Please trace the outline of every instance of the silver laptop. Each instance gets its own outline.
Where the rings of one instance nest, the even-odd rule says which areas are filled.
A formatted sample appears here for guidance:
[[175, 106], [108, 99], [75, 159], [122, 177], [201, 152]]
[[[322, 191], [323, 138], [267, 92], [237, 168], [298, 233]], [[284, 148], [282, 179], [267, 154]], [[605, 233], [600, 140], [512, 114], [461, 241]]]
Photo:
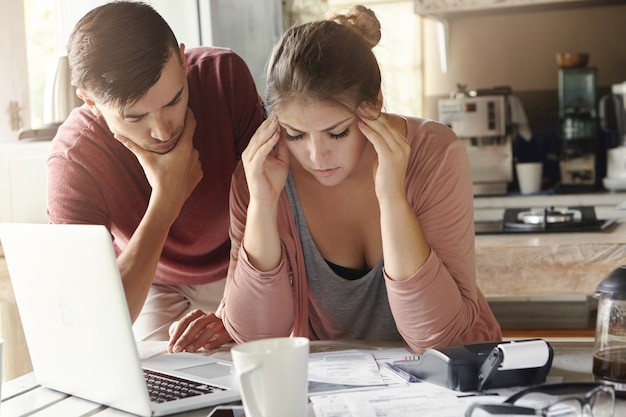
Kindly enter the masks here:
[[[1, 223], [0, 238], [4, 252], [36, 378], [41, 385], [59, 391], [142, 416], [165, 415], [240, 400], [240, 393], [232, 371], [232, 363], [197, 353], [164, 354], [140, 361], [110, 234], [104, 226]], [[179, 399], [151, 399], [145, 372], [164, 374], [175, 379], [176, 384], [191, 384], [189, 396]]]

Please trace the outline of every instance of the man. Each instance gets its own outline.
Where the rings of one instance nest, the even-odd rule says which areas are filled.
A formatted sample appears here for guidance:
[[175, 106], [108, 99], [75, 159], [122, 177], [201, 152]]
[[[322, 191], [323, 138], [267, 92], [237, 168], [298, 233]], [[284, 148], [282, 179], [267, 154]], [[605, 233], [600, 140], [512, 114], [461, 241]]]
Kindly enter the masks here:
[[[186, 48], [179, 44], [167, 23], [151, 6], [135, 2], [112, 2], [90, 11], [77, 24], [68, 42], [68, 57], [77, 94], [86, 104], [72, 112], [56, 134], [48, 164], [48, 215], [52, 223], [103, 224], [111, 231], [135, 335], [138, 340], [170, 340], [169, 350], [176, 351], [216, 347], [231, 339], [214, 313], [222, 297], [228, 265], [230, 243], [228, 235], [228, 198], [231, 175], [243, 150], [263, 118], [263, 108], [249, 70], [242, 59], [229, 50], [220, 48]], [[200, 328], [213, 335], [208, 343], [197, 347], [187, 334]]]

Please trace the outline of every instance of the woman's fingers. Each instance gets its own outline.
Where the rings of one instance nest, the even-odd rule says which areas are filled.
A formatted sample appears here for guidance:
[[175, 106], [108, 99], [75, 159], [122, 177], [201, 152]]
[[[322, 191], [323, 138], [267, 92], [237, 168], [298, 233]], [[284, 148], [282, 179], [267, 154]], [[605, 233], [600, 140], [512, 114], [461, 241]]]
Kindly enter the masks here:
[[364, 113], [359, 107], [359, 111], [362, 115], [359, 121], [359, 128], [366, 137], [372, 144], [380, 156], [388, 152], [392, 154], [401, 154], [406, 153], [409, 147], [407, 138], [391, 124], [389, 119], [386, 115], [382, 114], [376, 119], [367, 118], [368, 113]]
[[386, 148], [393, 152], [402, 149], [407, 143], [407, 139], [396, 129], [391, 124], [388, 117], [384, 114], [378, 113], [374, 113], [373, 109], [360, 106], [357, 110], [360, 116], [359, 126], [361, 130], [374, 146], [379, 154]]
[[273, 115], [271, 118], [264, 121], [259, 127], [242, 154], [246, 161], [250, 162], [255, 158], [259, 156], [266, 156], [270, 154], [270, 152], [278, 140], [278, 119]]

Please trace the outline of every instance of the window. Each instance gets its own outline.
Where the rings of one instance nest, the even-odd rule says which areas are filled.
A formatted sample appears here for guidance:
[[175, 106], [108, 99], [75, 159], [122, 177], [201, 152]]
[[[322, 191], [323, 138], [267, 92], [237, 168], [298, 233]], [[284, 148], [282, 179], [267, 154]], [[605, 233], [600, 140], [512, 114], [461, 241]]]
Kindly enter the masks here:
[[48, 0], [24, 0], [24, 15], [26, 39], [27, 65], [29, 89], [30, 127], [35, 128], [41, 127], [44, 123], [43, 112], [43, 102], [44, 90], [46, 81], [51, 75], [57, 60], [58, 54], [55, 43], [56, 37], [54, 11], [56, 2]]

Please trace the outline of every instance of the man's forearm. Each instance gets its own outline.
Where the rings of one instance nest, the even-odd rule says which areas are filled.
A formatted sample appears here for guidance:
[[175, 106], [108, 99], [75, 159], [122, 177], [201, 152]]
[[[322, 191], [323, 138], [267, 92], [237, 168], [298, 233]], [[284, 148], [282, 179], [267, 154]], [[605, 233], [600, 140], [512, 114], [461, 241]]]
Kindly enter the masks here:
[[172, 223], [176, 217], [163, 211], [163, 206], [151, 202], [147, 211], [122, 253], [117, 257], [131, 319], [133, 323], [141, 312], [154, 278], [159, 260]]

